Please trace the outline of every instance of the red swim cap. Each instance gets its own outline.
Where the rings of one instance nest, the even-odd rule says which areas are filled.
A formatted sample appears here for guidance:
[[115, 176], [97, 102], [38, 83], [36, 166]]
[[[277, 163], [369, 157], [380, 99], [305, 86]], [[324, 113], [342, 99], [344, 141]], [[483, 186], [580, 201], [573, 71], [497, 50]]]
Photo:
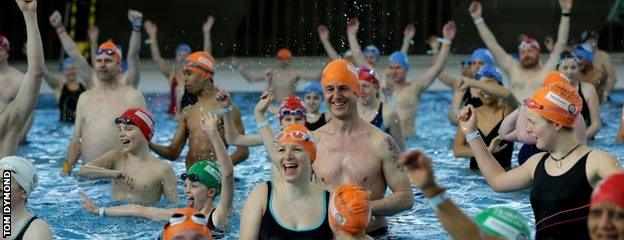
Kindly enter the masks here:
[[379, 81], [378, 80], [375, 76], [373, 70], [370, 69], [366, 67], [360, 67], [358, 71], [358, 76], [359, 80], [365, 81], [375, 85], [379, 85]]
[[150, 141], [153, 135], [153, 131], [154, 123], [152, 115], [148, 110], [141, 108], [132, 108], [123, 113], [120, 117], [115, 120], [115, 124], [129, 124], [137, 126], [148, 141]]
[[624, 173], [617, 173], [612, 175], [611, 175], [599, 183], [594, 190], [592, 194], [590, 203], [591, 205], [601, 203], [606, 201], [610, 201], [614, 204], [624, 208]]
[[279, 113], [279, 120], [281, 121], [285, 116], [286, 115], [282, 112], [289, 111], [290, 111], [289, 114], [293, 114], [298, 110], [302, 112], [302, 114], [301, 114], [304, 118], [305, 119], [307, 111], [307, 109], [304, 105], [302, 99], [296, 96], [286, 96], [288, 97], [284, 98], [280, 106]]

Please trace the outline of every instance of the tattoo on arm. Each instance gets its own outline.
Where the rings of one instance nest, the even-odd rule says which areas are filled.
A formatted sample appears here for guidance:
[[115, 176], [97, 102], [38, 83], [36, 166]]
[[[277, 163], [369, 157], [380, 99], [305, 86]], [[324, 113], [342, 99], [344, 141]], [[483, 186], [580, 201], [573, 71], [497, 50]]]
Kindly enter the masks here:
[[[389, 151], [390, 151], [393, 163], [396, 163], [399, 158], [399, 156], [401, 152], [399, 147], [392, 137], [391, 136], [387, 136], [385, 139]], [[403, 168], [399, 166], [397, 166], [399, 171], [403, 172]]]

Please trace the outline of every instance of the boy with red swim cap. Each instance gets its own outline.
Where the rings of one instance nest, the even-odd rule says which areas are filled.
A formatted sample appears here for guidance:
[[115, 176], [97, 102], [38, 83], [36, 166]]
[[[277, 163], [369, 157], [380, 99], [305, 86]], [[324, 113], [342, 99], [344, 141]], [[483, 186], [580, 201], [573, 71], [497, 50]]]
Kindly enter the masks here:
[[168, 201], [176, 202], [180, 199], [177, 192], [175, 175], [172, 166], [153, 156], [149, 153], [148, 142], [153, 137], [154, 122], [150, 112], [142, 108], [134, 108], [128, 110], [113, 121], [117, 127], [119, 140], [123, 146], [119, 149], [110, 151], [83, 166], [78, 173], [79, 176], [92, 179], [106, 178], [113, 179], [113, 200], [129, 200], [133, 202], [146, 203], [158, 202], [163, 194]]
[[[194, 163], [201, 161], [207, 161], [216, 162], [216, 156], [212, 145], [205, 143], [210, 140], [208, 136], [200, 127], [200, 120], [208, 111], [219, 116], [219, 128], [220, 136], [225, 136], [222, 114], [231, 113], [236, 130], [240, 134], [244, 134], [244, 129], [237, 106], [222, 107], [217, 100], [217, 94], [218, 90], [214, 83], [214, 78], [216, 62], [212, 55], [206, 52], [200, 51], [191, 54], [187, 57], [184, 67], [184, 79], [189, 93], [198, 97], [197, 103], [183, 109], [178, 122], [178, 128], [169, 145], [165, 146], [150, 141], [149, 147], [160, 156], [166, 159], [174, 161], [180, 156], [182, 150], [188, 138], [189, 150], [185, 159], [185, 164], [187, 169], [191, 167]], [[247, 159], [249, 152], [247, 147], [243, 147], [237, 146], [235, 152], [230, 155], [233, 163], [237, 164]], [[226, 138], [222, 137], [223, 142], [226, 142]]]

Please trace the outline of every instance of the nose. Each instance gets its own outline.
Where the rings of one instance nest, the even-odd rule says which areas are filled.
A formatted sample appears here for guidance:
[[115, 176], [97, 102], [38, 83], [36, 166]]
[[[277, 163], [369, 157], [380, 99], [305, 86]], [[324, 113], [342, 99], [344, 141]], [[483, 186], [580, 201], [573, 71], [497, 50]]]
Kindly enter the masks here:
[[598, 227], [602, 230], [613, 230], [614, 226], [612, 223], [613, 218], [612, 214], [614, 213], [607, 211], [603, 211], [603, 212], [599, 218], [598, 223]]

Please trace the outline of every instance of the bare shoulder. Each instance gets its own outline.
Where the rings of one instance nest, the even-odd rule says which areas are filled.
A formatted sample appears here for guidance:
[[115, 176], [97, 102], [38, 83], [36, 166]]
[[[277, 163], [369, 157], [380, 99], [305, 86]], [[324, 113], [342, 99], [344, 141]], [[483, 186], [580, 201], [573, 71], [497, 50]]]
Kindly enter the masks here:
[[597, 164], [608, 164], [610, 165], [614, 163], [619, 166], [619, 164], [615, 156], [610, 153], [601, 150], [595, 149], [591, 149], [587, 156], [587, 161], [593, 164], [594, 161]]
[[37, 219], [33, 221], [24, 235], [24, 239], [52, 239], [52, 234], [50, 226], [43, 220], [39, 219]]
[[394, 139], [388, 134], [379, 130], [379, 129], [373, 126], [377, 131], [371, 131], [371, 134], [369, 134], [371, 141], [383, 160], [390, 160], [394, 161], [398, 160], [399, 154], [400, 156], [401, 151], [398, 145]]
[[263, 213], [265, 211], [265, 207], [268, 200], [268, 185], [265, 181], [261, 183], [257, 184], [249, 194], [246, 199], [248, 199], [245, 201], [251, 201], [250, 203], [254, 206], [259, 206], [262, 210]]

